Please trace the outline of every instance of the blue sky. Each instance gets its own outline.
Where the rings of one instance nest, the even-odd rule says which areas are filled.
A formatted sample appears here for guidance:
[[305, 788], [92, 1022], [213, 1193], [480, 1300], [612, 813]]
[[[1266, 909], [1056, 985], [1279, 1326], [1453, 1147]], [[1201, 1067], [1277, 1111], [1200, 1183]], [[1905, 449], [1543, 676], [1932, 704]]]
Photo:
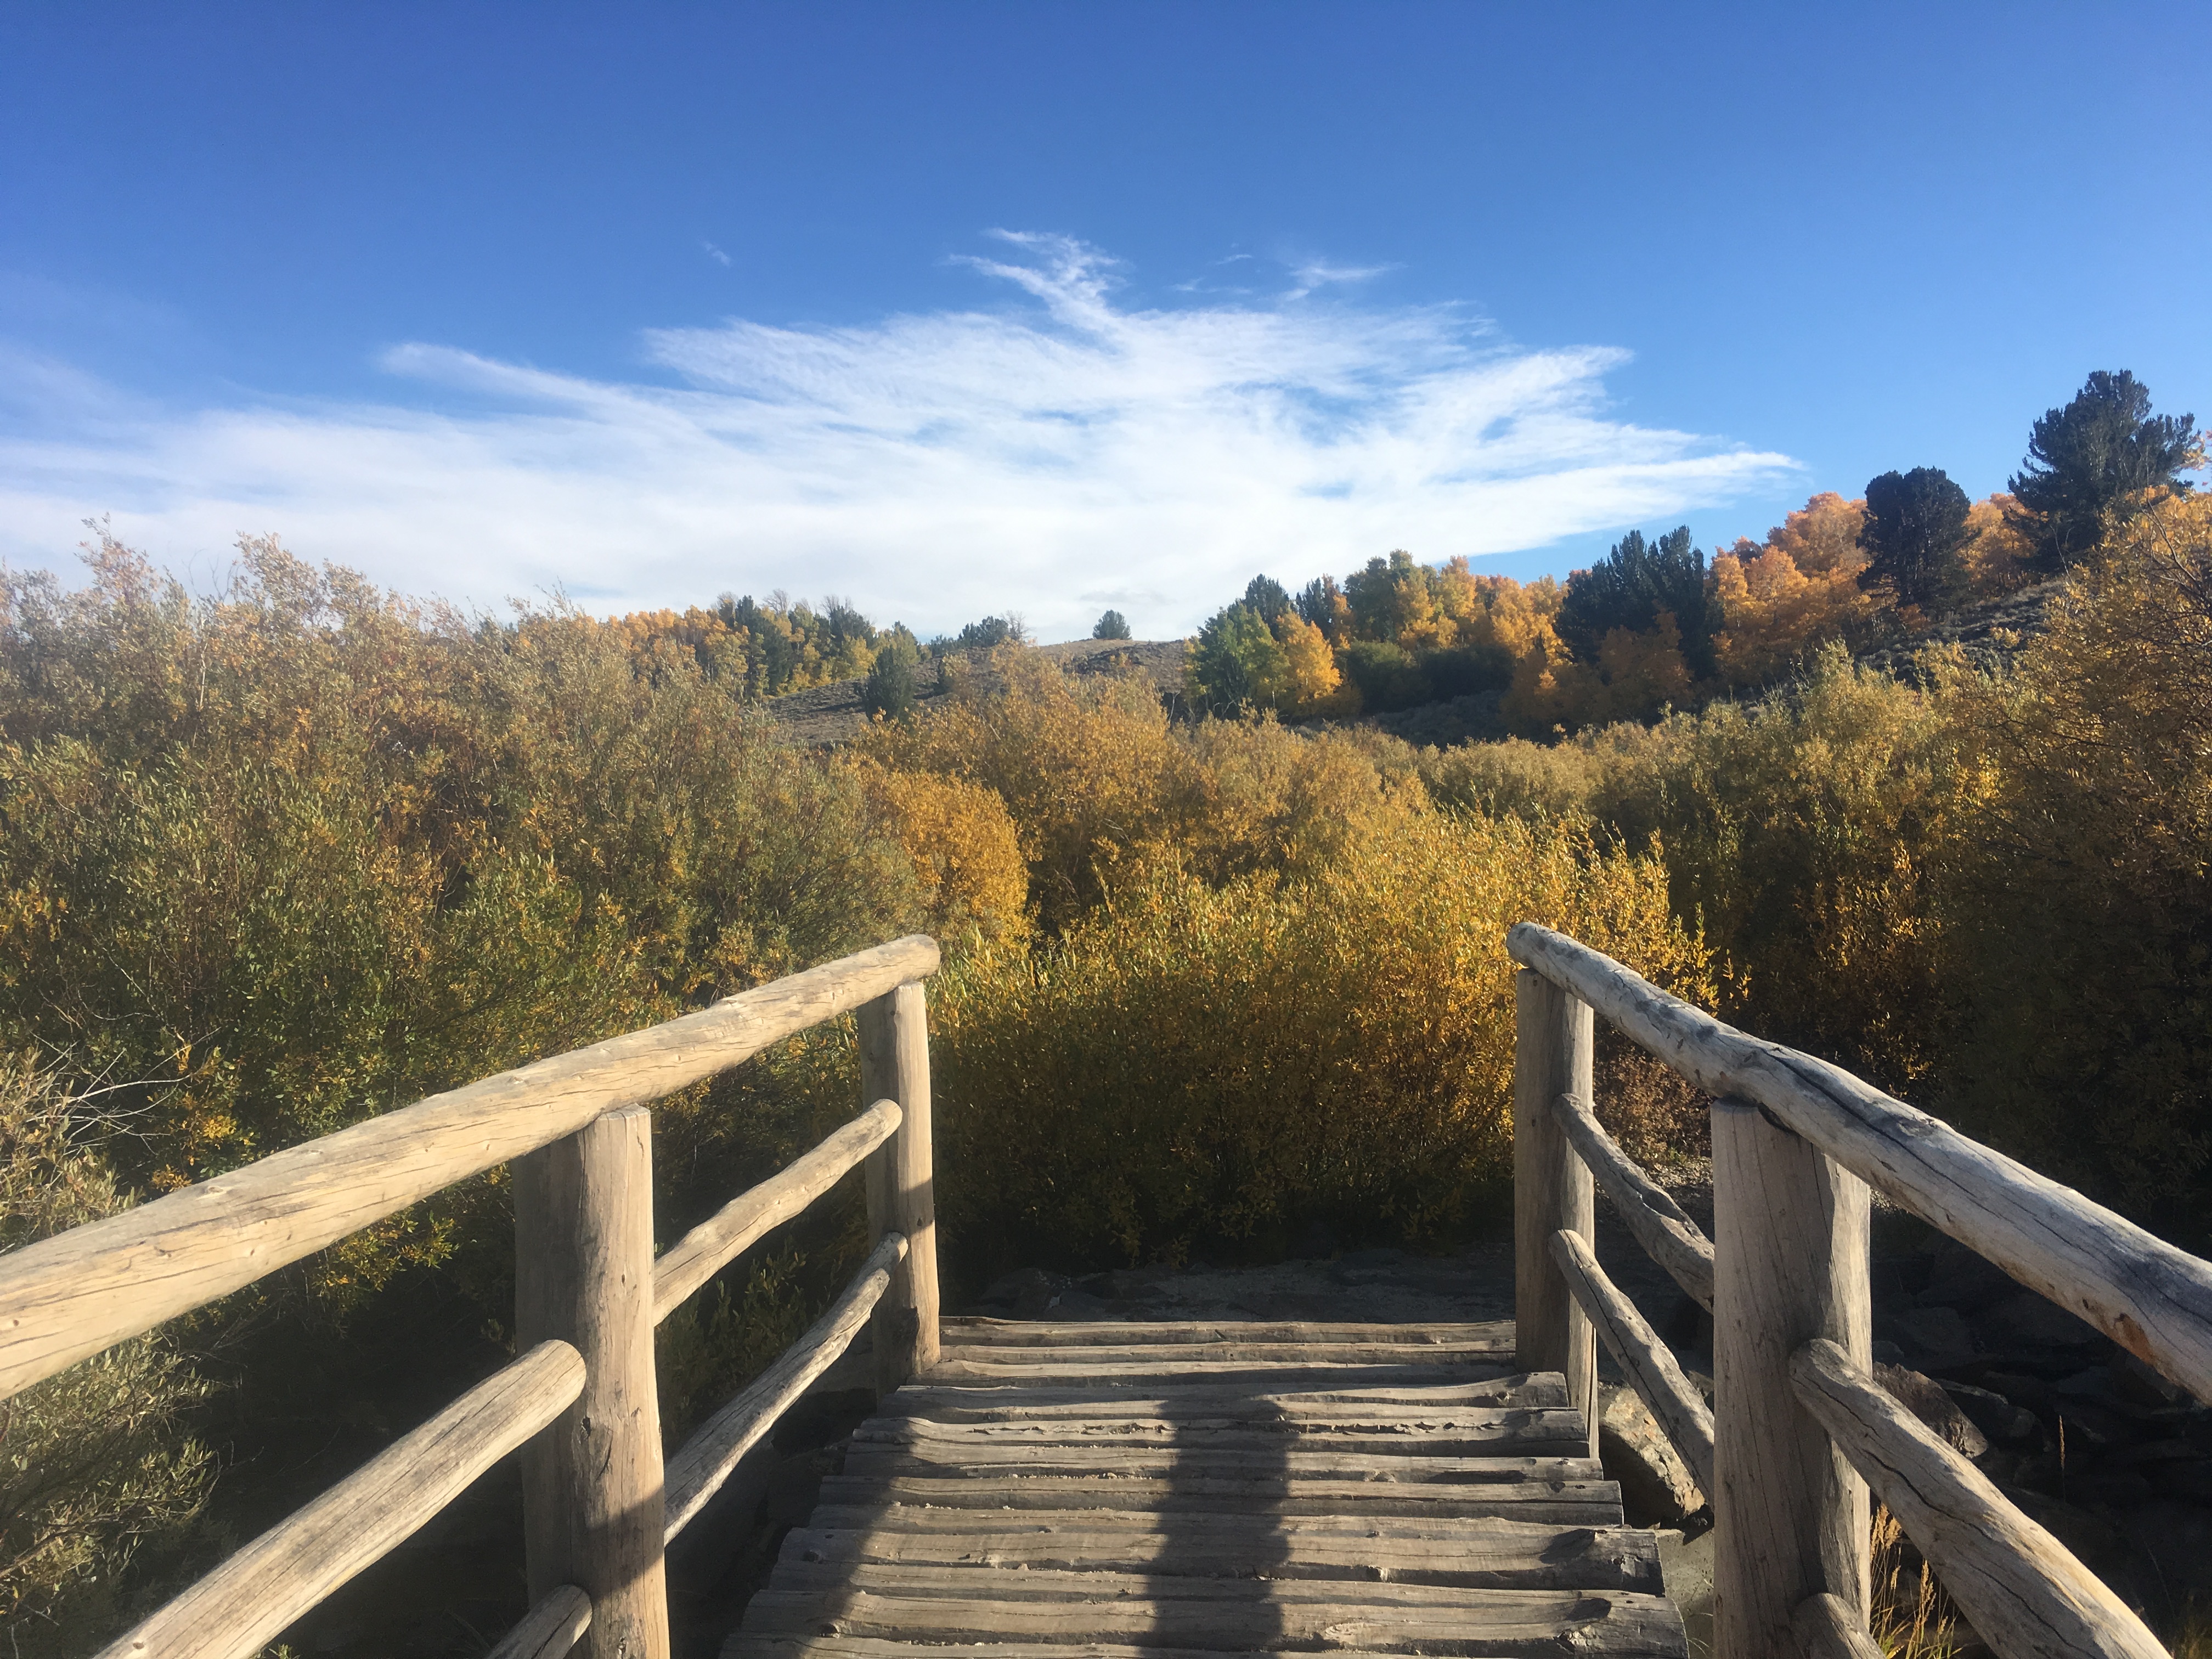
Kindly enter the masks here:
[[65, 571], [88, 514], [204, 585], [220, 576], [236, 533], [267, 532], [405, 590], [486, 605], [561, 588], [591, 610], [710, 600], [720, 590], [838, 594], [929, 631], [1009, 607], [1058, 638], [1115, 603], [1151, 635], [1184, 631], [1262, 568], [1292, 584], [1397, 546], [1522, 577], [1586, 562], [1625, 530], [1690, 522], [1705, 546], [1759, 532], [1816, 489], [1856, 493], [1875, 471], [1934, 464], [1981, 495], [2019, 465], [2029, 421], [2098, 368], [2133, 368], [2166, 410], [2212, 417], [2205, 15], [2184, 6], [1498, 7], [1273, 3], [656, 6], [0, 5], [0, 557]]

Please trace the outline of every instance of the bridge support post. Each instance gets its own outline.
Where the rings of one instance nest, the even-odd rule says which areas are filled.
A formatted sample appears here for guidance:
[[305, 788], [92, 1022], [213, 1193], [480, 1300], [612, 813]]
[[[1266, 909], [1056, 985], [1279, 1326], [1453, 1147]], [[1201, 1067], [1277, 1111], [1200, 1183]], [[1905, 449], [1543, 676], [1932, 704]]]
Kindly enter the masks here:
[[865, 1177], [869, 1228], [874, 1238], [893, 1231], [907, 1237], [908, 1252], [872, 1315], [872, 1338], [877, 1390], [885, 1395], [935, 1362], [939, 1353], [939, 1303], [933, 1202], [933, 1158], [926, 1000], [922, 985], [910, 981], [857, 1010], [862, 1104], [891, 1098], [900, 1106], [902, 1121], [893, 1136], [866, 1161]]
[[562, 1585], [575, 1585], [591, 1598], [592, 1624], [575, 1650], [586, 1659], [669, 1659], [670, 1637], [663, 1555], [664, 1490], [654, 1354], [651, 1115], [644, 1107], [618, 1109], [514, 1164], [517, 1233], [517, 1337], [520, 1348], [556, 1337], [575, 1346], [588, 1373], [582, 1394], [553, 1425], [523, 1449], [528, 1595], [534, 1604]]
[[1553, 1111], [1553, 1102], [1563, 1092], [1593, 1098], [1593, 1013], [1589, 1006], [1531, 969], [1516, 974], [1516, 1035], [1513, 1092], [1516, 1363], [1522, 1370], [1564, 1372], [1571, 1402], [1586, 1414], [1591, 1457], [1597, 1454], [1595, 1329], [1573, 1298], [1553, 1251], [1552, 1237], [1562, 1229], [1594, 1241], [1594, 1184], [1591, 1172], [1569, 1143]]
[[1832, 1593], [1864, 1628], [1869, 1591], [1869, 1505], [1867, 1485], [1797, 1400], [1787, 1370], [1791, 1354], [1814, 1337], [1838, 1342], [1862, 1368], [1871, 1364], [1870, 1299], [1868, 1270], [1869, 1195], [1866, 1184], [1748, 1103], [1724, 1097], [1711, 1109], [1716, 1231], [1715, 1344], [1715, 1607], [1717, 1659], [1757, 1659], [1792, 1651], [1791, 1616], [1809, 1596]]

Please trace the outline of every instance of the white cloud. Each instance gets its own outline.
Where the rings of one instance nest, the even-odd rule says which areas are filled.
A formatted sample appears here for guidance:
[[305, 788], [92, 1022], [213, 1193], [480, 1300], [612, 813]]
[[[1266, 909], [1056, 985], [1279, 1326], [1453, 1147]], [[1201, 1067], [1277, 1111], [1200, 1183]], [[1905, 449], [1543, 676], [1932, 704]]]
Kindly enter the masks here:
[[560, 586], [593, 611], [707, 601], [720, 590], [849, 592], [869, 612], [931, 631], [1011, 607], [1049, 638], [1079, 632], [1117, 598], [1141, 634], [1185, 631], [1262, 568], [1292, 584], [1400, 546], [1428, 561], [1539, 547], [1564, 536], [1676, 518], [1769, 482], [1790, 459], [1609, 417], [1601, 377], [1626, 357], [1612, 349], [1510, 349], [1456, 307], [1363, 307], [1310, 299], [1154, 309], [1118, 304], [1114, 262], [1071, 238], [1008, 234], [1005, 257], [965, 263], [1025, 297], [1000, 309], [896, 315], [863, 327], [778, 327], [745, 321], [647, 332], [646, 350], [676, 385], [598, 381], [417, 343], [384, 357], [397, 380], [459, 392], [462, 414], [390, 403], [258, 401], [177, 412], [139, 403], [48, 366], [36, 383], [21, 379], [0, 453], [0, 553], [16, 564], [61, 564], [88, 513], [112, 512], [117, 534], [170, 562], [205, 562], [241, 532], [277, 531], [297, 552], [350, 564], [395, 587], [488, 605]]
[[725, 268], [730, 267], [732, 263], [729, 255], [710, 240], [702, 240], [702, 246], [708, 257]]

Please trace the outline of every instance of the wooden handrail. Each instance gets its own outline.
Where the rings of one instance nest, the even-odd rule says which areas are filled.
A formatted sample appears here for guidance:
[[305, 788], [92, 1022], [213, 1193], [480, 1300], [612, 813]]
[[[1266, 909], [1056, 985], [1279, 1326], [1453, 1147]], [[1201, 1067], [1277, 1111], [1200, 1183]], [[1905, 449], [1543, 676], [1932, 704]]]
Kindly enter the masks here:
[[1881, 1091], [1841, 1068], [1784, 1047], [1749, 1037], [1651, 985], [1624, 966], [1553, 930], [1524, 922], [1509, 931], [1508, 949], [1516, 960], [1595, 1009], [1631, 1037], [1710, 1094], [1742, 1096], [1771, 1111], [1779, 1122], [1891, 1199], [1982, 1254], [2027, 1285], [2078, 1316], [2201, 1399], [2212, 1400], [2212, 1265], [2177, 1249], [2108, 1210]]
[[562, 1659], [591, 1626], [592, 1604], [582, 1590], [572, 1585], [562, 1585], [539, 1600], [488, 1654], [484, 1659]]
[[275, 1526], [103, 1651], [100, 1659], [250, 1659], [299, 1618], [417, 1530], [485, 1471], [556, 1419], [585, 1387], [585, 1364], [574, 1348], [550, 1341], [532, 1349], [306, 1506]]
[[894, 1100], [880, 1100], [778, 1174], [747, 1190], [663, 1254], [654, 1267], [654, 1321], [659, 1323], [730, 1261], [772, 1228], [799, 1215], [893, 1134], [902, 1122], [902, 1110]]
[[901, 1235], [885, 1235], [839, 1300], [763, 1374], [704, 1424], [667, 1463], [665, 1540], [672, 1540], [704, 1507], [747, 1454], [817, 1379], [843, 1354], [892, 1281], [892, 1272], [908, 1255], [908, 1241]]
[[914, 935], [730, 998], [697, 1013], [489, 1078], [371, 1120], [0, 1257], [0, 1400], [88, 1356], [225, 1295], [459, 1182], [569, 1135], [616, 1107], [647, 1103], [714, 1074], [819, 1021], [861, 1006], [935, 970], [940, 957], [934, 940]]
[[1984, 1475], [1899, 1404], [1832, 1342], [1815, 1340], [1792, 1355], [1789, 1372], [1797, 1397], [1894, 1513], [1981, 1637], [2008, 1659], [2096, 1656], [2103, 1659], [2167, 1659], [2166, 1650], [2132, 1611], [2052, 1535], [2018, 1510]]
[[1713, 1309], [1714, 1248], [1693, 1220], [1624, 1152], [1598, 1121], [1587, 1102], [1572, 1093], [1564, 1093], [1554, 1100], [1554, 1115], [1566, 1136], [1613, 1203], [1618, 1214], [1648, 1254], [1709, 1314]]
[[1563, 1230], [1554, 1233], [1552, 1249], [1570, 1288], [1632, 1387], [1695, 1475], [1702, 1491], [1710, 1495], [1715, 1485], [1715, 1445], [1712, 1414], [1698, 1391], [1689, 1383], [1673, 1355], [1630, 1302], [1603, 1273], [1587, 1243], [1577, 1234]]

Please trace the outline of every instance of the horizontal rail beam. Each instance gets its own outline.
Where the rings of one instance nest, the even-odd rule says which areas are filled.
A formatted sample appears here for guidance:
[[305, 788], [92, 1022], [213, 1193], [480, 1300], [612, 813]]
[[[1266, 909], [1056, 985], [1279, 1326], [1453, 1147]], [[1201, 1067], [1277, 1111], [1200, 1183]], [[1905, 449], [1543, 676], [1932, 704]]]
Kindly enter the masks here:
[[1712, 1311], [1715, 1274], [1713, 1246], [1693, 1220], [1626, 1155], [1600, 1124], [1588, 1103], [1571, 1093], [1559, 1095], [1553, 1103], [1553, 1115], [1639, 1244], [1707, 1313]]
[[726, 999], [703, 1011], [489, 1078], [295, 1147], [112, 1217], [22, 1248], [0, 1259], [0, 1400], [95, 1352], [208, 1303], [455, 1183], [571, 1133], [613, 1108], [650, 1103], [744, 1060], [775, 1042], [935, 970], [940, 957], [934, 940], [914, 935]]
[[1562, 1229], [1553, 1235], [1551, 1249], [1573, 1295], [1634, 1389], [1698, 1480], [1700, 1489], [1710, 1498], [1714, 1490], [1715, 1443], [1712, 1413], [1684, 1375], [1671, 1352], [1603, 1272], [1587, 1243], [1578, 1234]]
[[907, 1255], [908, 1242], [894, 1232], [883, 1237], [840, 1299], [763, 1373], [700, 1428], [665, 1466], [665, 1540], [671, 1541], [702, 1510], [741, 1461], [809, 1386], [843, 1353], [891, 1282], [891, 1272]]
[[2052, 1536], [2002, 1496], [1992, 1483], [1858, 1368], [1838, 1344], [1816, 1338], [1790, 1357], [1790, 1380], [1799, 1400], [1892, 1510], [1983, 1639], [2008, 1659], [2166, 1659], [2166, 1651], [2132, 1611]]
[[655, 1262], [653, 1318], [657, 1325], [734, 1258], [772, 1228], [799, 1215], [896, 1132], [902, 1118], [896, 1102], [879, 1101], [780, 1173], [746, 1191], [672, 1247]]
[[1778, 1121], [1898, 1203], [1985, 1256], [2017, 1279], [2081, 1317], [2200, 1399], [2212, 1402], [2212, 1264], [2174, 1248], [2112, 1212], [1823, 1060], [1748, 1036], [1653, 986], [1621, 964], [1553, 930], [1524, 922], [1510, 930], [1507, 946], [1515, 959], [1583, 1000], [1622, 1031], [1711, 1095], [1739, 1095], [1768, 1109]]
[[316, 1499], [272, 1528], [101, 1653], [100, 1659], [249, 1659], [305, 1613], [416, 1531], [494, 1464], [555, 1420], [583, 1389], [586, 1371], [581, 1357], [565, 1342], [546, 1342], [530, 1350]]
[[592, 1608], [589, 1595], [574, 1585], [560, 1586], [541, 1599], [508, 1633], [485, 1656], [485, 1659], [560, 1659], [571, 1651], [592, 1623]]

